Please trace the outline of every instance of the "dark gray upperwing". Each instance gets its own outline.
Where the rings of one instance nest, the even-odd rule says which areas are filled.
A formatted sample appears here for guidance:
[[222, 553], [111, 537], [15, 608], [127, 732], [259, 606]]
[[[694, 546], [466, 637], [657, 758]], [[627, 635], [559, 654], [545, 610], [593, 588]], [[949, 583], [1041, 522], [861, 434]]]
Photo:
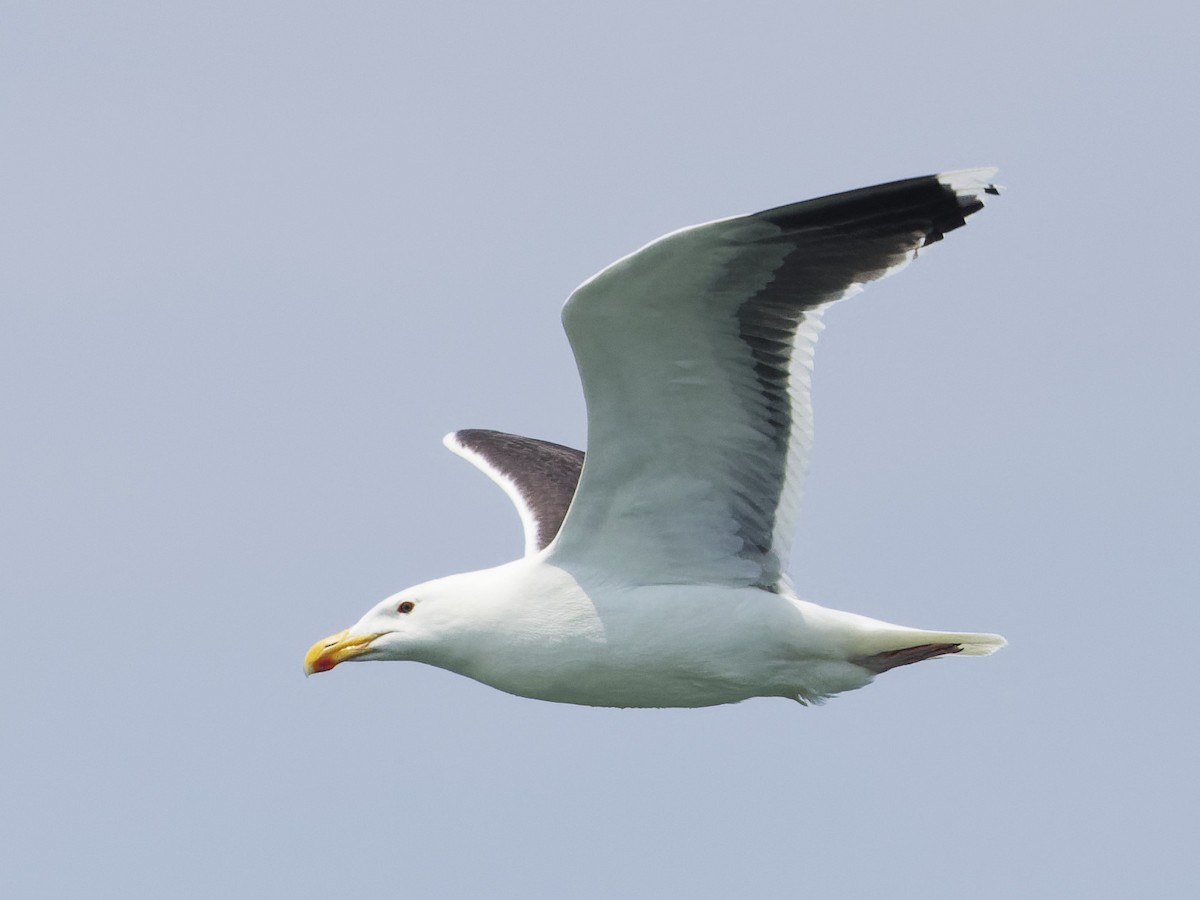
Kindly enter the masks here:
[[551, 442], [486, 429], [465, 429], [447, 435], [443, 443], [453, 452], [471, 462], [501, 487], [513, 502], [521, 519], [525, 535], [525, 556], [531, 555], [546, 547], [556, 536], [574, 496], [585, 456], [582, 451]]

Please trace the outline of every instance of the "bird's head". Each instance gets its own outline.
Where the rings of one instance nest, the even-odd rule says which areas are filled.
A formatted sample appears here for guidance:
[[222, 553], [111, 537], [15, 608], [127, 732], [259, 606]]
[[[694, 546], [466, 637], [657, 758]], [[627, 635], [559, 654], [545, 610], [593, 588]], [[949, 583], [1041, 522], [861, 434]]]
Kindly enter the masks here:
[[456, 623], [462, 619], [464, 599], [453, 579], [442, 579], [399, 592], [376, 605], [351, 627], [315, 643], [305, 655], [304, 668], [306, 675], [328, 671], [343, 661], [396, 660], [427, 660], [455, 629]]

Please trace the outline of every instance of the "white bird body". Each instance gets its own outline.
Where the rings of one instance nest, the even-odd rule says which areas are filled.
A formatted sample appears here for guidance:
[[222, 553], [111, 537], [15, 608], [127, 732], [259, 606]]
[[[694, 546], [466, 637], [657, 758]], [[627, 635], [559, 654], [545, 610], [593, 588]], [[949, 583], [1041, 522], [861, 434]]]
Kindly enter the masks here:
[[305, 671], [325, 671], [346, 660], [412, 660], [442, 667], [521, 697], [588, 705], [632, 707], [700, 707], [771, 695], [811, 702], [863, 686], [888, 669], [947, 654], [986, 655], [1005, 643], [997, 635], [921, 631], [798, 600], [786, 571], [812, 434], [809, 379], [823, 309], [898, 269], [982, 207], [992, 170], [973, 170], [895, 182], [682, 229], [627, 255], [582, 284], [566, 303], [562, 318], [580, 370], [588, 412], [588, 452], [501, 432], [469, 430], [447, 435], [446, 445], [492, 478], [513, 500], [525, 531], [525, 557], [497, 568], [449, 576], [402, 591], [379, 604], [352, 627], [311, 647]]
[[[930, 632], [898, 626], [757, 588], [694, 584], [648, 585], [615, 584], [600, 574], [578, 576], [546, 561], [544, 553], [485, 570], [458, 574], [422, 584], [386, 599], [347, 632], [349, 636], [370, 635], [405, 597], [420, 597], [434, 639], [425, 642], [415, 623], [406, 645], [406, 658], [443, 668], [512, 694], [541, 700], [596, 706], [637, 707], [698, 707], [737, 702], [757, 696], [780, 696], [811, 703], [868, 684], [875, 674], [860, 662], [884, 652], [920, 645], [961, 645], [965, 654], [989, 652], [998, 644], [992, 636]], [[377, 639], [377, 652], [387, 653], [387, 637]]]

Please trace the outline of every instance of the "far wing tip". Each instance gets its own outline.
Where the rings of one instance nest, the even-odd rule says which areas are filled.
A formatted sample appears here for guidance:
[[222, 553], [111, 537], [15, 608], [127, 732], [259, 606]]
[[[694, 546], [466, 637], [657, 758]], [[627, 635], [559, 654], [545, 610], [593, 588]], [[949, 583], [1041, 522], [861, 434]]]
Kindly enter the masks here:
[[1002, 189], [991, 181], [998, 171], [998, 167], [979, 167], [969, 169], [957, 170], [941, 173], [936, 176], [939, 182], [953, 191], [961, 197], [972, 197], [982, 193], [993, 195], [998, 195]]

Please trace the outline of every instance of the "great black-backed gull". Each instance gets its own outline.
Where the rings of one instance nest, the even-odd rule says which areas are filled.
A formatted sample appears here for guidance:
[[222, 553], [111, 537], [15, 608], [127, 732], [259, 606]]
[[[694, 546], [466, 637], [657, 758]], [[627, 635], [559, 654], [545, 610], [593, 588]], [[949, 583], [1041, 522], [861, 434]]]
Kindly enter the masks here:
[[315, 644], [305, 658], [306, 673], [326, 671], [346, 660], [415, 660], [453, 671], [513, 694], [550, 701], [615, 707], [701, 707], [772, 695], [811, 703], [864, 685], [891, 668], [947, 654], [985, 655], [1005, 644], [998, 635], [917, 630], [799, 600], [786, 573], [812, 430], [809, 387], [813, 352], [824, 308], [898, 269], [982, 207], [984, 194], [997, 194], [988, 168], [897, 181], [690, 227], [666, 235], [607, 267], [572, 292], [562, 318], [581, 373], [588, 414], [588, 452], [495, 431], [465, 430], [446, 436], [445, 443], [499, 484], [514, 502], [524, 527], [525, 557], [499, 567], [445, 577], [401, 591], [376, 605], [352, 627]]

